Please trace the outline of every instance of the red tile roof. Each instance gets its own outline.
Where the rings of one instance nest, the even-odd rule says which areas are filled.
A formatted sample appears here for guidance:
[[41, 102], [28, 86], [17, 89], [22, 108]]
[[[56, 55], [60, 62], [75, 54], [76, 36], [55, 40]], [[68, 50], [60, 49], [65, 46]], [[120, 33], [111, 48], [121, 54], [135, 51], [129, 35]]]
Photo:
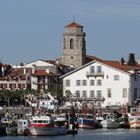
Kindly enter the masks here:
[[95, 56], [91, 56], [87, 55], [86, 58], [86, 63], [88, 63], [94, 60], [100, 61], [104, 61], [102, 59]]
[[21, 80], [25, 80], [26, 78], [23, 71], [24, 71], [23, 68], [13, 68], [9, 69], [9, 70], [4, 76], [0, 77], [1, 80], [3, 80], [7, 79], [8, 76], [12, 77], [10, 78], [14, 78], [18, 76], [19, 76]]
[[87, 63], [92, 61], [95, 60], [104, 64], [112, 67], [118, 69], [122, 71], [130, 73], [128, 72], [131, 70], [140, 70], [140, 64], [137, 64], [134, 66], [127, 65], [126, 63], [122, 64], [121, 63], [120, 61], [106, 60], [101, 59], [95, 56], [86, 56], [86, 59]]
[[66, 26], [64, 27], [76, 27], [74, 28], [80, 27], [84, 27], [74, 21], [73, 22], [69, 24]]
[[36, 70], [35, 73], [32, 73], [33, 76], [58, 76], [56, 75], [60, 76], [58, 74], [54, 74], [50, 72], [49, 73], [45, 70]]
[[116, 68], [125, 72], [128, 72], [132, 70], [140, 70], [140, 64], [137, 64], [134, 66], [127, 65], [126, 63], [122, 64], [121, 63], [120, 61], [112, 61], [104, 60], [103, 63], [112, 67]]

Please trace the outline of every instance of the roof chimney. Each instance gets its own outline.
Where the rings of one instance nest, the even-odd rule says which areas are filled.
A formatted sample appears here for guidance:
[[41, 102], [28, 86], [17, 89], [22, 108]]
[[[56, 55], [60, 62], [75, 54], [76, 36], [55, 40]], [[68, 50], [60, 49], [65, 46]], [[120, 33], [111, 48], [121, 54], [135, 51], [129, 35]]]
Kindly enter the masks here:
[[122, 66], [125, 62], [124, 58], [122, 57], [120, 61], [120, 63]]
[[135, 57], [134, 53], [130, 53], [128, 59], [127, 65], [134, 66], [136, 65]]
[[59, 59], [56, 59], [56, 64], [60, 65], [59, 64]]
[[3, 65], [1, 69], [2, 75], [3, 77], [5, 73], [4, 67]]
[[36, 65], [34, 63], [32, 66], [32, 73], [34, 74], [36, 69]]
[[140, 58], [138, 56], [138, 64], [140, 64]]

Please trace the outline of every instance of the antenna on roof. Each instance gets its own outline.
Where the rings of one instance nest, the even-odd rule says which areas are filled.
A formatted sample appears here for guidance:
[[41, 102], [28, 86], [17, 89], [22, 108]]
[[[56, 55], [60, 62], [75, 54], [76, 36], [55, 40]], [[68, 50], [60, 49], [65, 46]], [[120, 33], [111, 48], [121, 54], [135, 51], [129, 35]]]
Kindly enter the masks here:
[[73, 21], [75, 24], [75, 16], [73, 16]]

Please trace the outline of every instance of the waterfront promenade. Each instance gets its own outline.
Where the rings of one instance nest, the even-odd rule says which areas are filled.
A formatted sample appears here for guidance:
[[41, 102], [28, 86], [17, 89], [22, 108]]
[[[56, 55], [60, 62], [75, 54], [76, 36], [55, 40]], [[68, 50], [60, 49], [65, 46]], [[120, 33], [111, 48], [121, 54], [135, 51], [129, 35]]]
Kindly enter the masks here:
[[0, 107], [0, 115], [6, 114], [7, 112], [11, 114], [20, 115], [28, 114], [32, 112], [32, 108], [30, 107], [26, 107], [18, 106], [14, 107], [10, 106], [12, 107]]

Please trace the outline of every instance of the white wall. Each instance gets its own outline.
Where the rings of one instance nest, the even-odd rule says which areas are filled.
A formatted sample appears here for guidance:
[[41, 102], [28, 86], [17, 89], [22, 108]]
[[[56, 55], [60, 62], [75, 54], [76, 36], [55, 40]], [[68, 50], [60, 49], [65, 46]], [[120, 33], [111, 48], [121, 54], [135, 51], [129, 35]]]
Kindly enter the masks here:
[[[82, 91], [85, 90], [87, 91], [87, 95], [89, 98], [89, 94], [90, 90], [94, 90], [95, 92], [95, 98], [97, 95], [97, 90], [102, 90], [102, 95], [105, 99], [105, 100], [102, 105], [103, 106], [108, 106], [109, 104], [112, 105], [125, 104], [129, 102], [129, 92], [130, 76], [127, 74], [107, 66], [99, 63], [98, 62], [94, 62], [88, 66], [85, 67], [77, 71], [70, 75], [65, 77], [63, 80], [63, 94], [64, 92], [64, 95], [66, 90], [70, 90], [73, 95], [77, 89], [78, 90], [80, 91], [80, 94], [82, 94]], [[98, 66], [102, 66], [102, 70], [104, 73], [104, 77], [91, 77], [87, 78], [86, 73], [90, 71], [90, 67], [91, 65], [95, 66], [95, 69]], [[87, 86], [76, 86], [76, 80], [87, 80]], [[111, 88], [112, 93], [112, 97], [111, 98], [107, 98], [107, 89], [110, 88]], [[70, 79], [71, 81], [71, 85], [70, 87], [66, 87], [65, 84], [66, 79]], [[127, 89], [127, 97], [125, 98], [123, 98], [122, 89], [125, 88]], [[89, 81], [90, 79], [95, 80], [95, 84], [94, 86], [90, 86]], [[97, 80], [100, 79], [102, 80], [102, 86], [97, 86]], [[114, 75], [119, 75], [120, 79], [118, 81], [114, 81]]]

